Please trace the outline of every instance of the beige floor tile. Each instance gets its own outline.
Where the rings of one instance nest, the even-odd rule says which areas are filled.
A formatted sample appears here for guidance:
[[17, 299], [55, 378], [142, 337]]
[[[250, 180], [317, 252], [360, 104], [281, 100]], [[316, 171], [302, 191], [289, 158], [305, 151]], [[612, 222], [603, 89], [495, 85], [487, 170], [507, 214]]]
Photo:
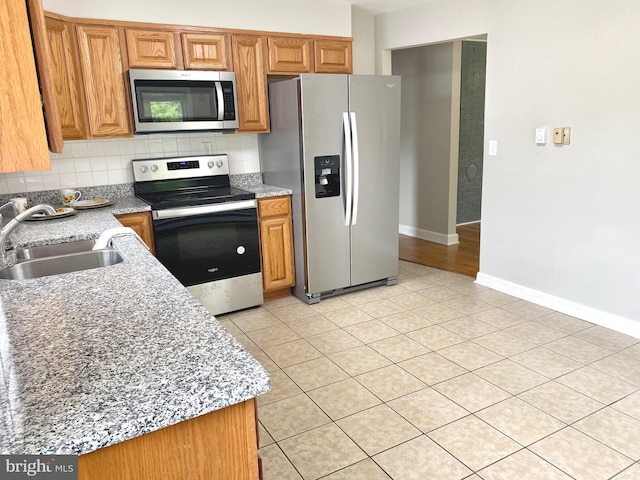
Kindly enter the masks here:
[[259, 449], [272, 444], [275, 442], [260, 422], [258, 422], [258, 426], [259, 434], [258, 432], [259, 447]]
[[570, 427], [566, 428], [552, 435], [529, 447], [534, 452], [563, 471], [580, 480], [593, 480], [608, 479], [634, 462], [632, 460], [609, 448], [595, 440]]
[[415, 275], [427, 275], [438, 272], [441, 270], [432, 267], [420, 264], [402, 260], [399, 263], [399, 270], [404, 271], [410, 272]]
[[334, 424], [329, 424], [280, 442], [281, 448], [305, 480], [314, 480], [366, 459], [366, 454]]
[[288, 323], [287, 325], [299, 335], [303, 338], [339, 328], [338, 326], [323, 316], [321, 315], [312, 315], [314, 316], [305, 317]]
[[277, 445], [274, 444], [260, 449], [259, 453], [262, 459], [263, 473], [263, 480], [302, 480], [302, 478]]
[[322, 357], [288, 367], [282, 370], [303, 390], [307, 391], [322, 387], [349, 377], [349, 375], [341, 369], [327, 357]]
[[438, 325], [435, 325], [411, 332], [406, 335], [432, 350], [439, 350], [465, 341], [465, 339], [446, 329]]
[[480, 300], [474, 295], [459, 297], [442, 302], [442, 304], [459, 311], [466, 315], [468, 315], [486, 310], [492, 309], [493, 305]]
[[300, 394], [302, 391], [283, 371], [279, 370], [270, 372], [271, 382], [271, 387], [269, 391], [257, 397], [258, 406], [261, 406]]
[[560, 384], [555, 381], [551, 381], [541, 385], [519, 395], [519, 398], [562, 421], [568, 424], [570, 424], [604, 407], [604, 404]]
[[416, 437], [421, 436], [421, 432], [386, 405], [379, 405], [337, 421], [337, 425], [361, 448], [370, 456], [374, 455]]
[[304, 338], [316, 348], [324, 354], [327, 355], [352, 348], [363, 345], [363, 343], [342, 329], [337, 329]]
[[559, 330], [548, 327], [534, 321], [527, 321], [505, 329], [506, 332], [525, 340], [539, 345], [543, 345], [561, 338], [567, 336], [567, 334]]
[[378, 292], [378, 289], [372, 288], [356, 291], [341, 295], [341, 298], [347, 303], [351, 305], [358, 305], [369, 302], [378, 300], [382, 298]]
[[306, 393], [331, 419], [336, 420], [357, 413], [382, 403], [378, 398], [354, 379], [349, 378]]
[[231, 334], [235, 336], [238, 335], [243, 334], [243, 331], [234, 324], [232, 320], [228, 319], [224, 319], [218, 318], [219, 323]]
[[427, 327], [432, 325], [430, 321], [412, 312], [407, 311], [384, 317], [379, 318], [380, 321], [400, 332], [405, 333]]
[[638, 387], [613, 377], [605, 373], [590, 367], [583, 367], [564, 376], [557, 378], [556, 381], [596, 400], [605, 404], [610, 404], [638, 390]]
[[602, 371], [627, 382], [640, 387], [640, 361], [634, 359], [622, 353], [617, 353], [594, 363], [590, 366], [601, 371]]
[[412, 310], [415, 313], [425, 318], [434, 324], [443, 322], [464, 316], [466, 314], [439, 303], [434, 304]]
[[476, 298], [484, 302], [497, 307], [505, 304], [514, 302], [520, 300], [517, 298], [504, 293], [489, 289], [475, 294], [474, 295]]
[[263, 306], [265, 309], [270, 310], [282, 307], [287, 305], [304, 304], [301, 300], [296, 297], [292, 295], [290, 296], [281, 298], [273, 300], [270, 300], [264, 303]]
[[377, 320], [372, 320], [345, 327], [343, 329], [364, 343], [370, 343], [390, 337], [398, 335], [400, 333], [391, 327]]
[[495, 308], [472, 314], [470, 316], [498, 328], [502, 329], [510, 327], [526, 321], [526, 319], [515, 314], [506, 311], [500, 308]]
[[408, 291], [410, 292], [395, 296], [389, 298], [389, 300], [398, 305], [405, 310], [409, 310], [426, 306], [435, 303], [435, 300], [430, 299], [423, 295], [417, 292], [413, 291]]
[[471, 339], [483, 336], [491, 333], [497, 330], [496, 328], [472, 317], [469, 316], [445, 322], [439, 324], [440, 326], [449, 330], [466, 339]]
[[524, 446], [529, 445], [566, 426], [564, 423], [521, 400], [513, 397], [475, 413], [477, 416], [503, 433]]
[[481, 469], [507, 456], [521, 448], [519, 444], [476, 417], [470, 415], [431, 432], [427, 435], [474, 471]]
[[427, 354], [412, 358], [408, 360], [398, 363], [399, 366], [413, 375], [417, 378], [429, 385], [434, 385], [460, 375], [467, 373], [467, 370], [436, 353], [432, 352]]
[[426, 387], [425, 384], [396, 365], [381, 368], [355, 377], [357, 381], [385, 402], [416, 391]]
[[507, 359], [479, 369], [474, 373], [486, 380], [514, 395], [516, 395], [548, 381], [546, 377]]
[[640, 459], [640, 427], [640, 421], [611, 408], [605, 408], [573, 424], [573, 427], [606, 445], [611, 448], [637, 461]]
[[301, 433], [331, 422], [331, 420], [306, 394], [301, 394], [263, 406], [258, 408], [258, 417], [260, 421], [269, 434], [278, 442], [284, 439]]
[[474, 342], [484, 347], [505, 357], [509, 357], [526, 351], [535, 348], [537, 345], [510, 334], [502, 330], [474, 339]]
[[572, 478], [567, 475], [531, 452], [523, 449], [484, 469], [479, 472], [484, 480], [569, 480]]
[[640, 420], [640, 392], [636, 392], [628, 396], [613, 404], [612, 407], [637, 419]]
[[329, 355], [330, 359], [351, 376], [354, 376], [374, 370], [391, 364], [390, 360], [377, 352], [373, 349], [366, 345], [362, 345], [351, 349]]
[[470, 414], [467, 411], [439, 393], [431, 388], [426, 388], [413, 393], [399, 398], [388, 403], [389, 406], [423, 432], [426, 433]]
[[248, 332], [274, 326], [282, 325], [283, 322], [266, 309], [263, 309], [256, 312], [236, 317], [238, 318], [232, 317], [230, 318], [235, 325], [244, 332]]
[[504, 305], [501, 308], [529, 320], [545, 315], [548, 315], [554, 311], [542, 306], [522, 300], [518, 300]]
[[345, 468], [322, 479], [324, 480], [390, 480], [390, 477], [376, 464], [371, 459], [367, 459], [358, 463]]
[[405, 335], [396, 335], [398, 336], [391, 337], [369, 344], [370, 347], [386, 357], [392, 362], [397, 363], [430, 352], [430, 350], [421, 344]]
[[247, 332], [247, 335], [260, 349], [289, 342], [301, 338], [298, 334], [285, 325], [283, 324]]
[[324, 313], [324, 316], [340, 327], [345, 327], [373, 319], [371, 315], [352, 305]]
[[639, 360], [640, 362], [640, 344], [636, 344], [626, 349], [621, 352], [635, 360]]
[[543, 347], [539, 347], [511, 357], [512, 360], [522, 365], [547, 377], [552, 379], [568, 373], [581, 367], [582, 364], [560, 354]]
[[395, 480], [459, 480], [468, 476], [472, 472], [454, 457], [439, 446], [431, 439], [423, 435], [377, 455], [372, 459], [380, 466]]
[[612, 478], [612, 480], [635, 480], [640, 479], [640, 464], [637, 463], [632, 466], [621, 473]]
[[581, 339], [595, 344], [616, 352], [627, 348], [640, 342], [637, 338], [627, 335], [599, 326], [594, 326], [582, 330], [574, 334], [574, 336]]
[[422, 290], [418, 290], [418, 293], [433, 301], [441, 303], [441, 302], [449, 300], [463, 296], [461, 293], [454, 290], [445, 286], [439, 285], [435, 285]]
[[452, 284], [451, 288], [461, 293], [465, 296], [474, 296], [485, 291], [490, 290], [486, 287], [475, 283], [473, 279], [469, 277], [464, 276], [464, 281], [462, 281], [458, 284]]
[[548, 327], [563, 331], [568, 334], [572, 334], [591, 327], [594, 324], [559, 312], [554, 312], [544, 316], [536, 318], [536, 322], [540, 323]]
[[546, 348], [585, 365], [589, 364], [612, 354], [613, 352], [607, 349], [585, 341], [574, 336], [569, 336], [544, 345]]
[[506, 399], [511, 396], [509, 393], [492, 384], [472, 373], [468, 373], [437, 384], [433, 388], [461, 406], [471, 412], [475, 412]]
[[270, 347], [264, 348], [264, 352], [281, 368], [283, 368], [310, 360], [321, 357], [323, 354], [316, 349], [304, 339], [301, 339], [290, 342]]
[[468, 341], [439, 350], [437, 353], [468, 370], [474, 370], [499, 361], [503, 359], [503, 357], [473, 342]]
[[[438, 270], [437, 272], [434, 272], [429, 276], [436, 280], [439, 284], [454, 287], [459, 287], [463, 285], [474, 285], [474, 280], [470, 277], [442, 270]], [[485, 287], [478, 286], [479, 288], [484, 289]]]
[[378, 318], [387, 316], [402, 312], [406, 310], [399, 305], [387, 299], [379, 299], [371, 302], [363, 303], [358, 305], [358, 308], [370, 315], [374, 318]]
[[398, 284], [404, 288], [410, 291], [420, 291], [430, 287], [438, 285], [438, 283], [432, 278], [433, 276], [432, 274], [425, 276], [416, 276], [398, 279]]
[[317, 303], [309, 306], [315, 311], [320, 314], [324, 314], [328, 312], [342, 308], [350, 307], [350, 304], [344, 300], [341, 296], [337, 296], [333, 297], [326, 298]]
[[276, 308], [270, 309], [271, 313], [282, 321], [286, 323], [306, 317], [314, 315], [317, 313], [311, 306], [300, 301], [298, 302]]
[[244, 334], [233, 336], [243, 345], [245, 349], [251, 353], [254, 357], [266, 370], [270, 372], [275, 370], [279, 370], [279, 367], [250, 339]]

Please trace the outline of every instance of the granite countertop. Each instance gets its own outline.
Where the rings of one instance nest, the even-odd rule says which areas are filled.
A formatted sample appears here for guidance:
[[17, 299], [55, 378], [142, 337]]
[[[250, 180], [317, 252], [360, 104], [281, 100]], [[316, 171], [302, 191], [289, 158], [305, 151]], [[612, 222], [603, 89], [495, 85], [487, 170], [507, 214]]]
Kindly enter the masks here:
[[[29, 280], [0, 280], [0, 453], [41, 454], [78, 454], [87, 453], [254, 397], [269, 390], [269, 374], [202, 305], [133, 237], [117, 237], [113, 243], [123, 253], [125, 260], [113, 266]], [[20, 246], [31, 246], [97, 237], [105, 229], [120, 226], [113, 214], [147, 211], [149, 206], [134, 197], [119, 199], [113, 206], [81, 211], [76, 215], [51, 221], [24, 222], [13, 234], [14, 243]]]

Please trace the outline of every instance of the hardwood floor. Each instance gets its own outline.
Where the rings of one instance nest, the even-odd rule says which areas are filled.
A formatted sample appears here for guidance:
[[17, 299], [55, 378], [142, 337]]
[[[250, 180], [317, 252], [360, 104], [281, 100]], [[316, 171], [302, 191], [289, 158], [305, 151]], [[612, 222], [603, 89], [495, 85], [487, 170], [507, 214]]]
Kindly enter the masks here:
[[440, 269], [473, 277], [479, 272], [480, 222], [472, 224], [464, 225], [457, 227], [460, 244], [448, 246], [423, 240], [413, 237], [400, 235], [400, 249], [399, 259], [429, 266]]

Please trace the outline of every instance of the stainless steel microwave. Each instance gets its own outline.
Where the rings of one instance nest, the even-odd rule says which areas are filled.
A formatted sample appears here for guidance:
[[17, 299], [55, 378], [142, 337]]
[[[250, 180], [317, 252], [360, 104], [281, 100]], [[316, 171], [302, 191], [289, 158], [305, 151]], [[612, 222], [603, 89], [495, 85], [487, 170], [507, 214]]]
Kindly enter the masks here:
[[207, 130], [233, 130], [238, 128], [237, 98], [234, 72], [133, 69], [129, 69], [129, 77], [134, 117], [135, 133], [150, 133]]

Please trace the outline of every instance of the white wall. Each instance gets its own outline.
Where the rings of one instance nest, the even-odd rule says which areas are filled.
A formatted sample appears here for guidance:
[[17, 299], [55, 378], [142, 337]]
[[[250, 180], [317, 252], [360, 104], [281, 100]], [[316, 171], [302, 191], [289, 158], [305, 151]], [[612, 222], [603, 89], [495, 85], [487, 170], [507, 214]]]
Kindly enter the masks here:
[[357, 6], [352, 6], [352, 35], [354, 39], [352, 44], [353, 56], [353, 74], [375, 74], [375, 24], [374, 15]]
[[[640, 65], [635, 60], [640, 39], [637, 21], [640, 16], [640, 3], [635, 0], [612, 0], [605, 5], [600, 2], [538, 0], [534, 2], [503, 0], [441, 0], [423, 6], [376, 16], [377, 70], [389, 69], [386, 50], [488, 33], [482, 232], [479, 283], [483, 283], [551, 307], [640, 337], [640, 224], [636, 210], [640, 203], [638, 163], [640, 156], [637, 87], [640, 83]], [[536, 126], [572, 126], [571, 146], [534, 145], [534, 131]], [[498, 156], [487, 156], [487, 139], [498, 140]]]
[[[237, 0], [233, 2], [218, 0], [186, 0], [182, 2], [170, 0], [43, 0], [45, 10], [73, 17], [106, 19], [258, 30], [344, 36], [351, 36], [351, 8], [349, 4], [300, 0]], [[7, 194], [56, 189], [63, 187], [81, 187], [132, 182], [131, 159], [158, 156], [201, 154], [206, 152], [203, 143], [211, 143], [213, 153], [229, 153], [231, 174], [260, 172], [257, 135], [224, 135], [216, 133], [194, 134], [140, 135], [127, 139], [79, 141], [67, 141], [62, 155], [51, 154], [51, 170], [39, 172], [19, 172], [0, 175], [0, 194]], [[367, 38], [359, 47], [373, 52], [372, 38]]]

